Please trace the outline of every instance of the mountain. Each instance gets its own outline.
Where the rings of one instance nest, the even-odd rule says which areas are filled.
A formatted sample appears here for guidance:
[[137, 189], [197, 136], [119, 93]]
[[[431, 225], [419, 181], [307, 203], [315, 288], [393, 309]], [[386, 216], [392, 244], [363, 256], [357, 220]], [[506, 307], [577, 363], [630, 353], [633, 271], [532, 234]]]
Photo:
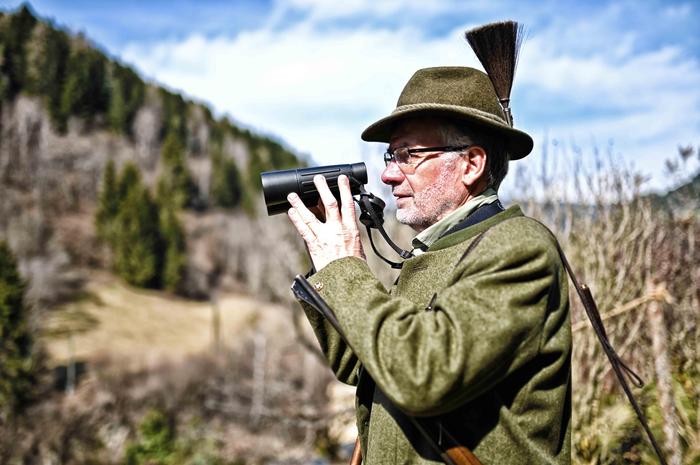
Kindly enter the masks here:
[[285, 218], [265, 218], [259, 181], [259, 172], [305, 165], [305, 159], [278, 141], [238, 126], [226, 118], [214, 118], [211, 109], [163, 86], [143, 80], [135, 70], [104, 52], [81, 34], [75, 34], [35, 15], [27, 4], [13, 12], [0, 12], [0, 238], [7, 241], [17, 257], [20, 269], [30, 282], [30, 297], [41, 304], [59, 301], [77, 290], [90, 268], [108, 268], [114, 259], [105, 244], [97, 239], [95, 228], [96, 201], [100, 196], [105, 168], [111, 161], [118, 171], [129, 165], [135, 165], [140, 177], [153, 194], [169, 168], [166, 141], [179, 148], [185, 161], [179, 167], [191, 188], [185, 209], [177, 214], [185, 230], [187, 256], [182, 293], [203, 298], [220, 286], [248, 290], [276, 300], [287, 297], [289, 277], [301, 269], [291, 270], [279, 263], [303, 263], [299, 239], [291, 233]]
[[700, 215], [700, 171], [693, 178], [677, 187], [674, 188], [663, 194], [654, 194], [650, 195], [651, 201], [658, 207], [682, 215], [689, 214]]

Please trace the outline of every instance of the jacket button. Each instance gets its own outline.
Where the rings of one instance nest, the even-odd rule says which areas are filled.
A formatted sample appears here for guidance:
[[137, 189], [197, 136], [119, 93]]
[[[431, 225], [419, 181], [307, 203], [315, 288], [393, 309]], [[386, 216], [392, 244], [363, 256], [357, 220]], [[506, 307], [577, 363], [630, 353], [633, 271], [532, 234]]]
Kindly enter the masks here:
[[314, 287], [316, 291], [320, 291], [322, 290], [324, 286], [322, 282], [319, 281], [314, 284]]

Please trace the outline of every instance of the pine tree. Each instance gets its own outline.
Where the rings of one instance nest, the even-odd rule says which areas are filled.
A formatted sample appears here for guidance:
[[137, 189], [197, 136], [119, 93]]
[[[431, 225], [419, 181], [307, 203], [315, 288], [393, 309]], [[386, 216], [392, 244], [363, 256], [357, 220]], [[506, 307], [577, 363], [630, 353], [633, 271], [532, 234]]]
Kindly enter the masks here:
[[4, 242], [0, 242], [0, 420], [18, 412], [28, 402], [31, 389], [34, 383], [34, 366], [32, 354], [33, 340], [28, 323], [28, 309], [24, 302], [25, 284], [18, 272], [15, 259], [8, 246]]
[[160, 206], [160, 233], [163, 240], [165, 252], [163, 259], [163, 264], [161, 277], [162, 287], [168, 291], [175, 292], [180, 288], [186, 264], [186, 245], [184, 231], [178, 219], [176, 209], [171, 205], [165, 204]]
[[173, 202], [175, 209], [179, 209], [192, 204], [196, 196], [196, 188], [186, 164], [185, 157], [185, 150], [178, 137], [175, 133], [170, 133], [166, 138], [163, 145], [161, 153], [161, 175], [158, 182], [157, 192], [159, 199], [169, 199], [168, 202]]
[[28, 92], [40, 95], [44, 98], [54, 125], [57, 129], [65, 128], [66, 116], [61, 111], [61, 101], [66, 75], [66, 69], [70, 52], [70, 42], [67, 34], [63, 31], [54, 28], [53, 25], [39, 22], [35, 28], [27, 45], [27, 83], [26, 88]]
[[110, 159], [107, 164], [104, 171], [102, 186], [98, 201], [98, 207], [95, 219], [97, 236], [111, 245], [114, 239], [115, 220], [119, 211], [119, 205], [120, 199], [118, 194], [116, 172], [114, 161]]
[[116, 193], [117, 203], [119, 203], [124, 200], [131, 189], [141, 185], [141, 176], [138, 167], [132, 162], [127, 162], [124, 166], [118, 181]]
[[3, 85], [1, 99], [12, 99], [26, 84], [26, 74], [27, 70], [25, 46], [37, 22], [37, 20], [26, 3], [16, 13], [3, 17], [0, 26], [0, 44], [2, 44], [2, 56], [0, 60], [0, 76], [2, 76]]
[[172, 93], [166, 90], [161, 88], [160, 91], [163, 115], [162, 113], [161, 137], [164, 139], [171, 135], [175, 135], [181, 143], [185, 143], [187, 131], [186, 124], [189, 107], [187, 103], [181, 95]]
[[143, 287], [160, 287], [160, 273], [164, 251], [159, 225], [159, 214], [158, 207], [152, 199], [147, 189], [139, 183], [131, 187], [119, 207], [119, 212], [116, 219], [116, 229], [113, 249], [115, 257], [115, 269], [119, 275], [132, 285]]
[[106, 59], [100, 52], [91, 48], [86, 44], [81, 44], [73, 48], [68, 61], [66, 73], [66, 80], [61, 99], [61, 113], [67, 116], [76, 116], [91, 120], [97, 115], [105, 113], [108, 105], [109, 95], [106, 80]]
[[211, 157], [213, 168], [211, 173], [210, 188], [210, 194], [211, 202], [215, 205], [226, 208], [234, 208], [240, 204], [242, 193], [240, 176], [235, 163], [232, 159], [225, 158], [219, 153]]
[[108, 113], [108, 119], [111, 127], [125, 134], [130, 135], [132, 122], [136, 113], [143, 103], [145, 92], [145, 84], [140, 78], [131, 68], [125, 67], [117, 63], [112, 63], [109, 80], [110, 94]]

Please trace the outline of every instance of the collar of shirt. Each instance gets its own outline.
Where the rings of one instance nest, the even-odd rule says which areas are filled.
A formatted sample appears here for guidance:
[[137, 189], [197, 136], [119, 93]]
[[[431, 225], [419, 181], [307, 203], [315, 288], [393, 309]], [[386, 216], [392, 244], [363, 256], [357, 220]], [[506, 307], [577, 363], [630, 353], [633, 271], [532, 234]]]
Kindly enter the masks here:
[[424, 252], [446, 232], [453, 227], [462, 221], [477, 209], [483, 205], [490, 204], [498, 200], [497, 192], [492, 188], [487, 188], [484, 192], [466, 202], [465, 204], [449, 214], [417, 235], [412, 241], [413, 248], [412, 253], [415, 255], [419, 255]]

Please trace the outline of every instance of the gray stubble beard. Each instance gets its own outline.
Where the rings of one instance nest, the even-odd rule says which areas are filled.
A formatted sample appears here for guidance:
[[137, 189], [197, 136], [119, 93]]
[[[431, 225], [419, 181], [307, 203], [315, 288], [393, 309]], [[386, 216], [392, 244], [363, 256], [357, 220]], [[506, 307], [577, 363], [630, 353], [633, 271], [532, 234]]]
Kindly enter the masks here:
[[[407, 225], [418, 231], [423, 230], [435, 223], [454, 210], [459, 206], [459, 199], [453, 199], [448, 195], [453, 188], [453, 184], [450, 179], [454, 174], [456, 162], [460, 155], [456, 153], [447, 154], [443, 157], [444, 163], [440, 173], [434, 183], [430, 185], [427, 189], [413, 196], [413, 204], [408, 208], [401, 209], [397, 208], [396, 215], [397, 221]], [[438, 203], [436, 199], [443, 199]], [[436, 202], [438, 204], [430, 206]], [[427, 214], [424, 210], [428, 209]]]

